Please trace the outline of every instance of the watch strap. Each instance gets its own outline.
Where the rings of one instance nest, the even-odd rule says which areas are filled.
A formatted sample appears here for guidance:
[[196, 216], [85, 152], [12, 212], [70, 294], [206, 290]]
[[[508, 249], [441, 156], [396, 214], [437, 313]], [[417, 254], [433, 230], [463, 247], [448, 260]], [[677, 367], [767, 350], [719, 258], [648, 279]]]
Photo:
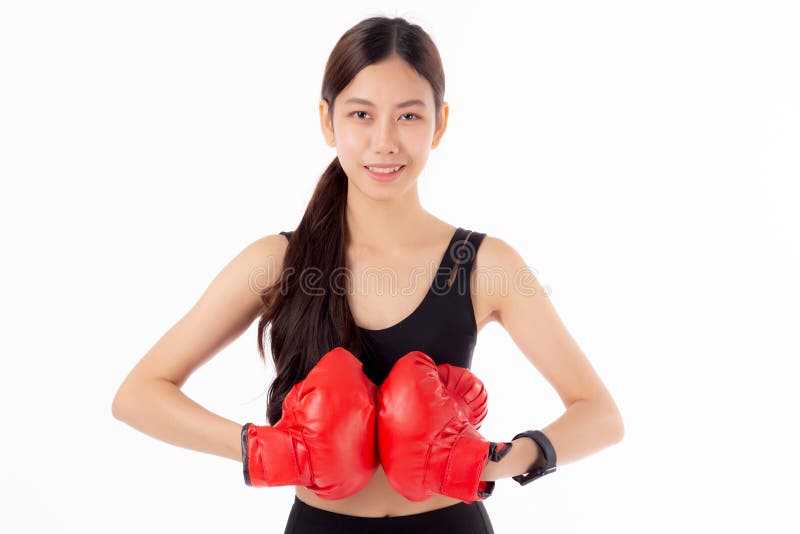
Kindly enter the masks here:
[[534, 469], [526, 473], [514, 476], [511, 478], [523, 486], [540, 477], [556, 471], [556, 453], [552, 444], [545, 434], [538, 430], [529, 430], [515, 435], [512, 441], [522, 437], [527, 437], [533, 440], [540, 449], [545, 460], [545, 466]]

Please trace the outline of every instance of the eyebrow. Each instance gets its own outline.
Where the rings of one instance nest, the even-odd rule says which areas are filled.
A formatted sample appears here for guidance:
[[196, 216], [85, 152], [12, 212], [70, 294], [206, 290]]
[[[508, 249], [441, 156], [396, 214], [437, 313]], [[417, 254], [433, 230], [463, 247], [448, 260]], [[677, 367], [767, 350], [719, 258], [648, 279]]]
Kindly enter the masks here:
[[[412, 99], [400, 103], [396, 105], [396, 108], [402, 108], [414, 106], [416, 105], [425, 106], [425, 104], [422, 100], [416, 99]], [[345, 104], [351, 104], [349, 103], [360, 104], [370, 106], [374, 106], [373, 102], [362, 98], [354, 97], [345, 101]]]

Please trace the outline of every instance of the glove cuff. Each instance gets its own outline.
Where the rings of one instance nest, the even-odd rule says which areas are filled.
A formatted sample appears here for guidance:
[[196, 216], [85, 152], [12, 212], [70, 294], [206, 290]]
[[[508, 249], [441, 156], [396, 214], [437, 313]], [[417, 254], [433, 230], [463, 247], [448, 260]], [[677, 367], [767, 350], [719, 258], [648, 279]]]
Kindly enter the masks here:
[[310, 482], [310, 472], [301, 472], [298, 463], [297, 454], [306, 452], [301, 443], [297, 443], [287, 431], [270, 426], [256, 426], [250, 422], [243, 426], [241, 435], [244, 479], [247, 485], [258, 487], [264, 486], [301, 485], [307, 486]]
[[491, 444], [483, 438], [460, 435], [456, 440], [449, 454], [442, 479], [442, 486], [438, 493], [467, 502], [471, 502], [480, 498], [479, 491], [488, 497], [491, 493], [494, 485], [493, 481], [481, 481], [480, 477], [489, 460], [489, 452]]
[[241, 427], [241, 447], [242, 459], [243, 473], [245, 484], [252, 487], [251, 478], [249, 472], [249, 458], [248, 441], [249, 427], [254, 426], [253, 423], [247, 423]]

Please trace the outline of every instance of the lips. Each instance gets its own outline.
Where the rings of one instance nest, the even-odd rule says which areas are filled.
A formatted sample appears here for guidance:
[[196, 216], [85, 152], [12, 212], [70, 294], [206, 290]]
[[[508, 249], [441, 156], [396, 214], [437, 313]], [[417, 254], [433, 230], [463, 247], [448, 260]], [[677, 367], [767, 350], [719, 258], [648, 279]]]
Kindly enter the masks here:
[[366, 165], [364, 167], [368, 174], [374, 179], [378, 181], [385, 182], [389, 182], [394, 181], [403, 171], [406, 165], [400, 165], [399, 170], [392, 172], [381, 172], [371, 171]]

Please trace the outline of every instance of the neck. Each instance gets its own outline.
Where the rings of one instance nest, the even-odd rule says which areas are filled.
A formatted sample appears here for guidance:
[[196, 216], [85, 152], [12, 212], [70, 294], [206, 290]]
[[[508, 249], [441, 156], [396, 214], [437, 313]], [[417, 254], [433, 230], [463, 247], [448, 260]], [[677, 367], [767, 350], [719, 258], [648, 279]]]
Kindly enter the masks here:
[[357, 247], [367, 247], [379, 250], [391, 250], [415, 241], [418, 235], [427, 229], [434, 217], [420, 205], [416, 188], [410, 188], [406, 195], [388, 200], [377, 200], [362, 194], [353, 192], [352, 186], [348, 191], [346, 217], [351, 239], [351, 244]]

